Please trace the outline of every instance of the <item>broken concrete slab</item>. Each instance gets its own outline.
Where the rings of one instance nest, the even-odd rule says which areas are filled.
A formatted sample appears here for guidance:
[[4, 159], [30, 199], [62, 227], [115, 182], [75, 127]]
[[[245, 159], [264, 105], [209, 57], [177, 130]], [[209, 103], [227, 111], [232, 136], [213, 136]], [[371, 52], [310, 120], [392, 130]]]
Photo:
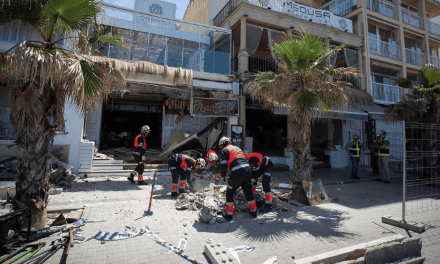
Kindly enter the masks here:
[[56, 188], [50, 187], [50, 188], [48, 192], [49, 195], [53, 195], [60, 194], [63, 190], [63, 188]]
[[66, 219], [67, 223], [71, 223], [76, 221], [80, 219], [82, 216], [83, 212], [82, 210], [80, 211], [71, 211], [71, 212], [67, 214]]
[[401, 218], [392, 216], [385, 216], [383, 217], [382, 218], [382, 222], [388, 224], [416, 232], [421, 233], [425, 231], [425, 225], [418, 223], [410, 221], [403, 221]]
[[323, 263], [327, 264], [332, 263], [336, 263], [348, 260], [355, 260], [364, 256], [368, 248], [384, 244], [395, 242], [399, 242], [403, 241], [406, 237], [401, 235], [395, 235], [391, 236], [372, 241], [349, 247], [340, 249], [317, 255], [300, 259], [299, 260], [295, 260], [295, 264], [319, 264]]
[[237, 264], [239, 263], [235, 258], [229, 251], [229, 250], [220, 243], [216, 243], [214, 242], [212, 243], [206, 243], [204, 248], [204, 252], [212, 264], [221, 264], [225, 263], [232, 264]]
[[413, 238], [411, 239], [407, 239], [401, 242], [390, 243], [388, 244], [382, 245], [369, 249], [365, 253], [365, 259], [366, 263], [371, 264], [393, 263], [402, 261], [408, 259], [416, 258], [421, 257], [422, 253], [422, 243], [421, 238]]

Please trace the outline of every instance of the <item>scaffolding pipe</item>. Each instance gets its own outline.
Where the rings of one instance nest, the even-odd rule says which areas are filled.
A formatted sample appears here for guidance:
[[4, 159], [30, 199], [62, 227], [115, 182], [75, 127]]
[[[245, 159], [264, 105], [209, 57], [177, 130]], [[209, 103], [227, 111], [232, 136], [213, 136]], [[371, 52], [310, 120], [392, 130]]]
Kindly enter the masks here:
[[403, 169], [403, 193], [402, 212], [402, 221], [405, 221], [405, 209], [406, 191], [406, 136], [405, 121], [403, 121], [402, 124], [402, 129], [403, 133], [402, 138], [403, 158], [403, 165], [402, 163]]

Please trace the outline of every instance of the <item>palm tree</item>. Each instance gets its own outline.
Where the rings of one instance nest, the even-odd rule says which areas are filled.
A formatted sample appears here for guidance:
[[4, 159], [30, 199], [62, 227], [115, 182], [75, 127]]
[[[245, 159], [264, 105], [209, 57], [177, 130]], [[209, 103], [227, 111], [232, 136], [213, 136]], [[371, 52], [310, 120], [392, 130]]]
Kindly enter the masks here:
[[[404, 121], [410, 123], [425, 124], [419, 128], [423, 128], [426, 133], [426, 143], [422, 150], [427, 152], [423, 157], [423, 168], [437, 168], [437, 144], [436, 146], [438, 125], [440, 122], [440, 69], [433, 68], [433, 65], [426, 65], [421, 68], [421, 73], [419, 77], [422, 86], [414, 85], [409, 80], [402, 80], [397, 83], [403, 88], [411, 88], [410, 93], [404, 95], [402, 102], [388, 106], [385, 111], [385, 119], [393, 121]], [[431, 170], [425, 169], [423, 173], [426, 178], [438, 178], [438, 173], [436, 169]], [[407, 134], [407, 138], [411, 136]], [[415, 131], [419, 133], [422, 131]]]
[[125, 46], [120, 37], [109, 34], [107, 28], [97, 24], [96, 16], [102, 11], [97, 0], [3, 0], [0, 9], [0, 26], [7, 26], [11, 23], [20, 23], [22, 32], [35, 34], [37, 39], [24, 41], [4, 53], [0, 54], [0, 82], [15, 82], [10, 118], [15, 134], [15, 142], [22, 154], [19, 160], [19, 172], [17, 177], [15, 202], [20, 206], [30, 206], [32, 213], [32, 226], [44, 229], [46, 222], [46, 208], [49, 201], [48, 192], [48, 181], [52, 168], [54, 157], [49, 151], [50, 141], [55, 135], [56, 131], [65, 131], [64, 109], [66, 102], [71, 102], [82, 116], [87, 112], [93, 110], [94, 106], [106, 99], [109, 94], [115, 91], [126, 88], [123, 72], [138, 72], [159, 75], [176, 80], [183, 80], [191, 84], [192, 71], [158, 65], [146, 61], [134, 62], [118, 60], [100, 56], [99, 47], [106, 43]]
[[345, 46], [342, 45], [332, 50], [325, 50], [322, 38], [309, 32], [299, 32], [300, 39], [293, 38], [286, 36], [279, 42], [274, 44], [273, 48], [277, 55], [275, 59], [279, 67], [279, 73], [269, 72], [263, 72], [256, 75], [253, 84], [252, 96], [262, 101], [265, 106], [273, 109], [276, 106], [287, 106], [291, 108], [288, 121], [293, 128], [293, 135], [288, 135], [288, 138], [293, 138], [292, 148], [294, 156], [294, 161], [292, 182], [293, 188], [293, 197], [304, 203], [308, 203], [302, 187], [302, 180], [311, 181], [312, 161], [310, 149], [311, 121], [328, 118], [330, 114], [335, 113], [329, 110], [339, 110], [342, 114], [353, 103], [369, 104], [373, 101], [371, 95], [366, 92], [350, 88], [348, 83], [340, 79], [347, 77], [359, 78], [359, 74], [352, 68], [335, 68], [327, 65], [326, 61]]

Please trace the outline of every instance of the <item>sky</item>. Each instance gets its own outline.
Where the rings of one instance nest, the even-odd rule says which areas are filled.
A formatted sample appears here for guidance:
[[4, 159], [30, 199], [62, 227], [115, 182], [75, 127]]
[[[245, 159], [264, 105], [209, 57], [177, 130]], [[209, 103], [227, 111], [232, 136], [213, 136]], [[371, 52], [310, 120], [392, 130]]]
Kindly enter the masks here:
[[[182, 19], [187, 7], [190, 0], [161, 0], [167, 2], [175, 3], [177, 7], [176, 16], [177, 19]], [[124, 7], [133, 9], [135, 0], [103, 0], [103, 2]]]

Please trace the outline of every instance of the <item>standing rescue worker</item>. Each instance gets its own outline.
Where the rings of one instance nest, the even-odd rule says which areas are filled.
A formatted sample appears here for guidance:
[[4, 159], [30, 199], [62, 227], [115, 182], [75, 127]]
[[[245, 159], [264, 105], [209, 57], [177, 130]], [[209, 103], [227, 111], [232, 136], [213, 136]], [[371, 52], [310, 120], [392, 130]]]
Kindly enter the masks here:
[[[378, 143], [378, 139], [374, 139], [371, 148], [371, 162], [373, 169], [373, 175], [377, 176], [375, 177], [377, 178], [379, 174], [378, 163], [378, 149], [375, 148], [376, 144]], [[376, 137], [379, 138], [379, 137], [380, 136]]]
[[[218, 156], [216, 152], [212, 150], [208, 150], [204, 155], [204, 157], [207, 163], [205, 170], [215, 175], [215, 184], [219, 184], [220, 178], [220, 170], [218, 162]], [[198, 175], [194, 174], [194, 177], [196, 178], [200, 177]]]
[[381, 176], [382, 168], [385, 168], [386, 176], [385, 180], [382, 182], [386, 183], [390, 183], [390, 173], [388, 165], [390, 157], [390, 152], [389, 148], [390, 146], [390, 142], [386, 137], [387, 134], [386, 131], [382, 130], [379, 135], [379, 139], [375, 147], [376, 151], [377, 149], [379, 172], [378, 176], [373, 180], [376, 181], [381, 181]]
[[141, 128], [141, 133], [137, 135], [135, 139], [134, 144], [135, 150], [134, 148], [133, 156], [137, 164], [137, 166], [130, 175], [127, 179], [134, 184], [135, 183], [134, 178], [136, 175], [138, 179], [138, 185], [148, 185], [148, 183], [143, 179], [144, 165], [142, 158], [145, 154], [147, 146], [146, 144], [145, 137], [149, 134], [151, 130], [150, 130], [149, 126], [145, 125]]
[[270, 185], [274, 164], [270, 159], [270, 158], [259, 153], [250, 153], [245, 155], [246, 159], [248, 159], [252, 173], [252, 190], [255, 195], [258, 178], [263, 174], [262, 180], [262, 184], [264, 192], [266, 197], [265, 202], [265, 206], [260, 209], [260, 213], [264, 213], [272, 211], [272, 195]]
[[251, 173], [248, 161], [245, 157], [243, 151], [239, 148], [233, 145], [231, 141], [228, 137], [222, 137], [219, 142], [219, 145], [221, 149], [220, 154], [221, 160], [220, 162], [221, 176], [226, 182], [226, 174], [229, 169], [230, 175], [227, 180], [228, 184], [226, 194], [226, 210], [225, 219], [229, 221], [232, 220], [234, 211], [234, 196], [237, 189], [241, 186], [249, 206], [250, 213], [255, 219], [257, 216], [257, 209], [255, 200], [251, 185]]
[[345, 148], [349, 155], [351, 160], [352, 165], [351, 176], [352, 179], [360, 179], [357, 174], [359, 166], [361, 151], [363, 148], [362, 144], [358, 141], [359, 137], [359, 135], [355, 134], [353, 136], [353, 140], [350, 142], [346, 144]]
[[[200, 158], [196, 160], [189, 156], [185, 154], [171, 154], [168, 161], [169, 167], [171, 171], [172, 176], [171, 197], [176, 198], [178, 197], [179, 193], [185, 193], [185, 186], [190, 178], [192, 172], [195, 172], [196, 169], [203, 170], [205, 166], [205, 160]], [[179, 175], [180, 175], [179, 191], [178, 189]], [[189, 187], [193, 190], [192, 186]], [[191, 185], [193, 183], [189, 182]]]

